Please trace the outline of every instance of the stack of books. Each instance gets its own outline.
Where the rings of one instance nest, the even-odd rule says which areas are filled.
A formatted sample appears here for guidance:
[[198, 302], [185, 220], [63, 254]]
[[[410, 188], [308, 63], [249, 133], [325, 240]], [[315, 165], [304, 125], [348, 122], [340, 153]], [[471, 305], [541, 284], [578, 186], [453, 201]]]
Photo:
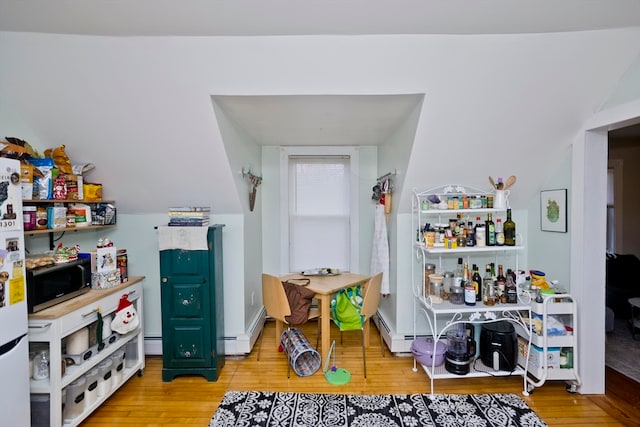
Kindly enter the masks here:
[[168, 212], [169, 218], [169, 226], [178, 226], [182, 227], [186, 226], [205, 227], [209, 225], [210, 207], [171, 207]]

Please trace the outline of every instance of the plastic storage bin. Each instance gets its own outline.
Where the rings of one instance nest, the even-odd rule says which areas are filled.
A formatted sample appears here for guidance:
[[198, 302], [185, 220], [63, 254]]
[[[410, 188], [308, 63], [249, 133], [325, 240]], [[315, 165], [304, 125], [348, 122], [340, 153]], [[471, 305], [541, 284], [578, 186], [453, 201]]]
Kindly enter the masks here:
[[98, 383], [100, 376], [100, 371], [97, 366], [89, 371], [85, 374], [86, 380], [85, 405], [89, 406], [93, 405], [96, 401], [98, 397]]
[[30, 394], [31, 420], [31, 427], [49, 427], [50, 411], [50, 394]]
[[130, 368], [134, 367], [138, 362], [138, 341], [136, 337], [126, 344], [125, 349], [125, 367]]
[[63, 418], [65, 422], [76, 418], [81, 415], [85, 408], [85, 403], [86, 379], [84, 376], [71, 383], [66, 388], [66, 394], [65, 403], [63, 411]]
[[104, 396], [111, 391], [112, 387], [112, 371], [113, 361], [110, 357], [101, 362], [98, 366], [99, 372], [98, 387], [98, 396], [100, 397]]
[[113, 361], [112, 372], [112, 387], [115, 388], [123, 381], [124, 368], [125, 350], [122, 348], [115, 351], [111, 357]]

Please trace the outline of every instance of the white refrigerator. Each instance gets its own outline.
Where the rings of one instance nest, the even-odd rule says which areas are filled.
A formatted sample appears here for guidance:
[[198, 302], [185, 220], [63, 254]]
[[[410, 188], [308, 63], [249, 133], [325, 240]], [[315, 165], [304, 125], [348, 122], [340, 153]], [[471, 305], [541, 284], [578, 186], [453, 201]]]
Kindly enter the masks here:
[[30, 426], [29, 362], [28, 325], [26, 296], [25, 256], [20, 178], [20, 164], [17, 160], [0, 158], [0, 383], [0, 424], [4, 426]]

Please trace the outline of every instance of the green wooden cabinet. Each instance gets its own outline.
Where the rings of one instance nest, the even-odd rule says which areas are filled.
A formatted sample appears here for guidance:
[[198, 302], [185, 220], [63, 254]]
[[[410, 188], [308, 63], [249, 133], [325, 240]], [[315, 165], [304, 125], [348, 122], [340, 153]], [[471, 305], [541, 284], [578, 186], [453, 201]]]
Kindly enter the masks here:
[[224, 364], [224, 328], [222, 250], [222, 229], [225, 225], [213, 225], [207, 229], [207, 250], [191, 250], [173, 249], [160, 251], [161, 304], [162, 314], [163, 381], [169, 382], [177, 375], [188, 374], [203, 375], [208, 381], [216, 381]]

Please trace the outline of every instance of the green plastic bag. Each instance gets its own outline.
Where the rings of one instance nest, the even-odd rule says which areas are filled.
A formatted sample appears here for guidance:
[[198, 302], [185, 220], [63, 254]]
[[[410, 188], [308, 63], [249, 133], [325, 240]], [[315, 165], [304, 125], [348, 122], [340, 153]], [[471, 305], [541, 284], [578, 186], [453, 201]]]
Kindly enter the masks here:
[[362, 328], [363, 318], [360, 314], [363, 300], [361, 293], [361, 286], [357, 285], [338, 291], [331, 301], [331, 310], [333, 319], [341, 331], [358, 330]]

